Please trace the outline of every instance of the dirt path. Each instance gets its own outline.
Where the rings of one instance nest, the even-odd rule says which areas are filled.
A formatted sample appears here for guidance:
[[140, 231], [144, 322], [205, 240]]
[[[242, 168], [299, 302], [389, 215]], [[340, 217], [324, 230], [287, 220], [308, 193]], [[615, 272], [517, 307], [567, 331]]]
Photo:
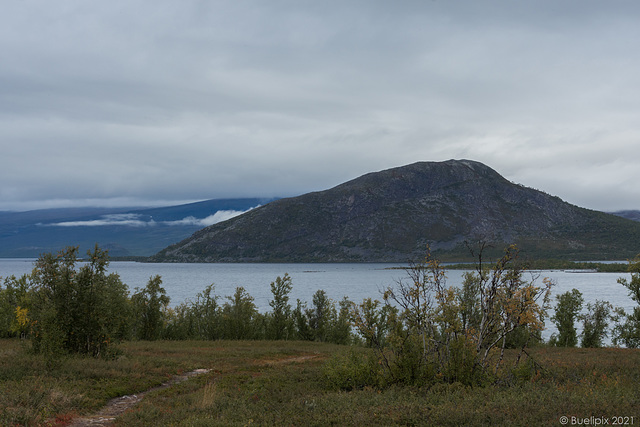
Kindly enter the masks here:
[[256, 363], [257, 365], [264, 366], [270, 366], [283, 364], [290, 363], [301, 362], [319, 357], [318, 355], [304, 355], [306, 356], [288, 357], [279, 359], [271, 360], [262, 360]]
[[[196, 370], [180, 375], [175, 376], [170, 380], [163, 384], [140, 393], [132, 395], [118, 397], [111, 400], [96, 414], [79, 417], [73, 420], [69, 426], [74, 427], [108, 426], [112, 425], [116, 418], [142, 400], [147, 393], [169, 387], [173, 385], [184, 381], [191, 377], [203, 374], [210, 372], [210, 369], [196, 369]], [[290, 363], [303, 362], [320, 356], [318, 355], [307, 355], [303, 356], [298, 356], [267, 360], [263, 360], [256, 362], [257, 365], [266, 366], [270, 366]]]
[[209, 369], [196, 369], [196, 370], [180, 375], [175, 376], [167, 382], [161, 385], [135, 395], [123, 396], [112, 399], [96, 414], [76, 418], [69, 426], [74, 427], [101, 426], [109, 426], [114, 422], [115, 418], [134, 406], [143, 399], [146, 394], [150, 392], [162, 389], [167, 388], [173, 385], [184, 381], [191, 377], [207, 373], [211, 370]]

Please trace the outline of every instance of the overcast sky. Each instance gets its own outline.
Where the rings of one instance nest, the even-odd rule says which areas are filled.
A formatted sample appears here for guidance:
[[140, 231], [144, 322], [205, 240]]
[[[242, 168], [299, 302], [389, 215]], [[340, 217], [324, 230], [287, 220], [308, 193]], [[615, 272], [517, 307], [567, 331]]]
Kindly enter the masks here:
[[3, 2], [0, 24], [0, 210], [22, 210], [51, 207], [171, 204], [212, 198], [291, 196], [331, 187], [366, 173], [417, 162], [467, 158], [483, 162], [510, 180], [557, 196], [576, 205], [601, 210], [640, 209], [640, 1], [541, 0], [531, 1], [371, 1], [268, 1], [116, 0], [107, 2], [23, 0]]

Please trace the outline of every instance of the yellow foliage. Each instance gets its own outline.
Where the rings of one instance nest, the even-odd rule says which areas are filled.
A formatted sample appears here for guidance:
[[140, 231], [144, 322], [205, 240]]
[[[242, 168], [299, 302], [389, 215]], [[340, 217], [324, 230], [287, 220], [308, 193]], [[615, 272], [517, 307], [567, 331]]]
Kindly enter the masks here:
[[28, 309], [17, 306], [15, 310], [16, 317], [12, 323], [11, 328], [12, 332], [24, 334], [27, 330], [29, 325], [30, 325], [28, 315]]
[[15, 312], [16, 310], [16, 319], [18, 323], [21, 327], [28, 325], [29, 320], [27, 315], [28, 313], [28, 309], [26, 308], [22, 308], [19, 306], [17, 306]]

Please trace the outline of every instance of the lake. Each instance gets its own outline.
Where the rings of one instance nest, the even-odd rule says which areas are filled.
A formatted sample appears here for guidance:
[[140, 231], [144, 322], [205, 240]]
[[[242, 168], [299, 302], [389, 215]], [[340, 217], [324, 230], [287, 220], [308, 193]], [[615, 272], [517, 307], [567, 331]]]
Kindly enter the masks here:
[[[296, 298], [311, 304], [313, 294], [319, 289], [323, 289], [329, 297], [337, 301], [346, 296], [354, 302], [359, 302], [368, 297], [381, 299], [380, 291], [406, 277], [406, 272], [395, 268], [403, 265], [378, 263], [328, 264], [317, 263], [309, 264], [261, 264], [147, 263], [112, 261], [108, 271], [118, 273], [123, 282], [128, 285], [132, 294], [135, 287], [144, 288], [152, 275], [160, 275], [172, 307], [192, 298], [210, 284], [215, 284], [215, 293], [223, 297], [231, 296], [238, 286], [243, 286], [254, 299], [259, 310], [264, 313], [270, 309], [268, 304], [271, 298], [270, 283], [287, 273], [292, 277], [293, 287], [290, 297], [294, 306]], [[541, 286], [543, 277], [553, 279], [557, 284], [552, 290], [552, 305], [556, 306], [554, 296], [575, 288], [582, 292], [585, 303], [605, 300], [630, 312], [635, 304], [628, 295], [628, 290], [616, 282], [619, 277], [631, 278], [629, 273], [580, 273], [561, 271], [540, 271], [537, 281]], [[0, 277], [30, 273], [33, 268], [34, 259], [0, 259]], [[450, 285], [461, 285], [463, 271], [449, 269], [446, 282]], [[554, 331], [551, 322], [547, 320], [548, 329], [543, 336], [548, 337]]]

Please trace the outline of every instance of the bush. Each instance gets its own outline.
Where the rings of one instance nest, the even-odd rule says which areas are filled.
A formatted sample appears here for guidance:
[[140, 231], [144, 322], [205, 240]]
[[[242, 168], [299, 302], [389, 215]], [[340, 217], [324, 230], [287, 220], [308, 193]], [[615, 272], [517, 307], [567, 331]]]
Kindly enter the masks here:
[[329, 337], [330, 329], [336, 318], [336, 313], [335, 306], [332, 300], [328, 298], [324, 290], [319, 290], [312, 296], [312, 308], [306, 310], [306, 314], [308, 319], [308, 323], [312, 332], [313, 336], [316, 341], [327, 342]]
[[221, 332], [221, 308], [218, 302], [220, 297], [214, 294], [215, 289], [213, 283], [205, 288], [205, 290], [196, 296], [196, 300], [191, 306], [191, 317], [194, 323], [195, 336], [200, 339], [207, 339], [211, 340], [220, 338]]
[[582, 347], [598, 348], [603, 346], [603, 341], [608, 335], [608, 321], [613, 317], [611, 315], [613, 308], [609, 302], [597, 300], [595, 304], [588, 303], [587, 308], [588, 312], [580, 317], [583, 319], [583, 329], [581, 343]]
[[131, 300], [133, 309], [134, 319], [133, 327], [135, 338], [143, 340], [153, 340], [161, 338], [164, 329], [167, 316], [167, 309], [171, 299], [166, 294], [165, 289], [161, 287], [162, 281], [160, 276], [157, 275], [150, 278], [146, 287], [142, 289], [136, 288], [136, 292], [132, 295]]
[[352, 303], [346, 296], [339, 303], [339, 309], [337, 317], [334, 317], [335, 321], [330, 326], [328, 337], [328, 342], [345, 345], [350, 343], [354, 340], [352, 340], [350, 316], [350, 311]]
[[228, 301], [222, 306], [222, 338], [227, 339], [257, 339], [261, 338], [261, 319], [252, 298], [243, 287], [237, 287], [232, 297], [227, 297]]
[[105, 274], [109, 262], [107, 252], [101, 250], [96, 246], [93, 252], [88, 251], [89, 262], [77, 270], [77, 247], [72, 247], [60, 252], [57, 256], [50, 254], [43, 255], [38, 259], [33, 273], [27, 314], [31, 323], [31, 334], [34, 350], [51, 354], [62, 352], [81, 353], [97, 356], [104, 352], [111, 342], [120, 340], [128, 336], [129, 326], [129, 310], [127, 285], [123, 284], [117, 274]]
[[167, 339], [183, 340], [192, 339], [212, 340], [220, 338], [222, 333], [222, 325], [221, 308], [218, 302], [220, 297], [214, 294], [215, 289], [213, 284], [212, 284], [196, 295], [195, 301], [188, 300], [180, 304], [173, 309], [167, 308], [165, 314], [166, 318], [165, 320], [166, 324], [162, 336]]
[[349, 347], [346, 351], [335, 353], [325, 364], [323, 368], [323, 374], [328, 388], [349, 391], [362, 389], [366, 387], [377, 387], [381, 386], [382, 377], [379, 374], [379, 370], [377, 366], [377, 359], [373, 353], [364, 349], [356, 347]]
[[575, 321], [579, 316], [584, 301], [581, 292], [576, 289], [573, 289], [555, 297], [558, 301], [555, 310], [555, 314], [550, 319], [555, 323], [558, 330], [558, 334], [553, 336], [550, 340], [551, 344], [558, 347], [576, 347], [578, 342], [578, 338], [575, 326]]
[[630, 262], [628, 267], [632, 279], [628, 281], [624, 278], [619, 278], [617, 282], [628, 289], [630, 297], [638, 304], [628, 316], [622, 310], [620, 314], [625, 317], [625, 322], [617, 326], [614, 332], [614, 336], [613, 340], [614, 344], [621, 343], [630, 348], [636, 348], [640, 347], [640, 255]]
[[296, 302], [296, 307], [293, 311], [293, 317], [296, 333], [296, 338], [300, 340], [314, 340], [314, 333], [309, 324], [308, 316], [306, 315], [307, 311], [306, 304], [297, 299]]
[[294, 324], [292, 316], [292, 310], [289, 304], [289, 294], [292, 289], [292, 281], [289, 275], [285, 273], [284, 277], [277, 277], [275, 281], [270, 284], [273, 298], [269, 303], [272, 310], [267, 316], [267, 338], [276, 340], [289, 339], [293, 337], [294, 333]]
[[367, 298], [359, 305], [351, 304], [350, 318], [352, 323], [360, 333], [366, 347], [381, 349], [386, 346], [386, 338], [392, 326], [390, 320], [391, 317], [397, 316], [397, 308], [387, 304], [381, 304], [380, 301]]
[[[394, 308], [383, 311], [379, 303], [366, 300], [359, 306], [352, 306], [352, 322], [367, 344], [374, 348], [387, 381], [406, 384], [427, 385], [439, 382], [460, 382], [466, 385], [480, 384], [500, 370], [506, 348], [518, 346], [522, 354], [530, 342], [539, 340], [552, 283], [545, 279], [541, 288], [523, 279], [523, 266], [517, 262], [518, 250], [513, 246], [507, 248], [503, 256], [489, 269], [482, 264], [483, 243], [481, 244], [476, 272], [467, 274], [462, 289], [446, 286], [444, 270], [438, 261], [428, 254], [424, 261], [407, 269], [408, 280], [398, 282], [396, 287], [389, 287], [384, 294], [385, 306]], [[493, 370], [488, 365], [495, 362]], [[516, 364], [521, 360], [518, 355]]]
[[28, 293], [32, 285], [28, 275], [24, 275], [18, 279], [14, 276], [7, 277], [4, 282], [4, 287], [0, 286], [0, 337], [9, 337], [18, 336], [25, 337], [29, 331], [29, 315], [28, 311], [29, 301]]

